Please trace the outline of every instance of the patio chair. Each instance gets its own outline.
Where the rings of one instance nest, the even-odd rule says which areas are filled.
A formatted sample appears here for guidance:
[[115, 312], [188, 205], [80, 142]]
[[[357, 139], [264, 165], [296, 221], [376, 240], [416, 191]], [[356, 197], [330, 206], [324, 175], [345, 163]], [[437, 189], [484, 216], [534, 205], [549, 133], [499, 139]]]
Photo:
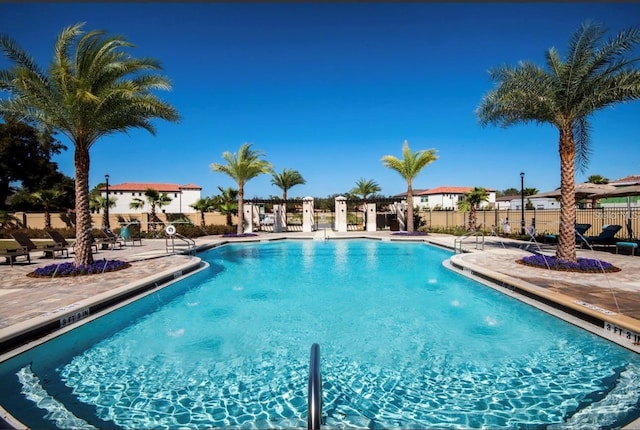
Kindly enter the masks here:
[[589, 236], [584, 238], [581, 242], [581, 247], [586, 242], [588, 246], [615, 246], [618, 239], [615, 238], [615, 236], [623, 227], [619, 225], [605, 225], [603, 228], [601, 233], [597, 236]]
[[101, 244], [102, 249], [110, 249], [108, 248], [115, 249], [116, 244], [121, 249], [123, 245], [123, 241], [109, 229], [105, 228], [98, 230], [102, 236], [95, 239], [97, 243]]
[[17, 257], [21, 256], [25, 256], [28, 263], [31, 264], [30, 257], [30, 252], [28, 248], [21, 246], [17, 246], [19, 247], [2, 249], [0, 251], [0, 257], [4, 257], [6, 263], [10, 263], [11, 267], [13, 267], [13, 264], [17, 261]]
[[45, 231], [50, 238], [55, 242], [57, 248], [66, 250], [68, 256], [68, 248], [73, 246], [66, 239], [58, 231], [54, 230], [45, 230]]
[[62, 247], [57, 244], [47, 244], [40, 246], [38, 246], [31, 241], [27, 234], [19, 232], [15, 232], [11, 233], [11, 237], [22, 247], [26, 247], [29, 252], [36, 251], [43, 251], [45, 257], [50, 257], [55, 258], [55, 253], [59, 251], [61, 256], [66, 253], [67, 258], [68, 256], [68, 247]]
[[132, 246], [138, 241], [142, 246], [142, 238], [140, 232], [140, 224], [137, 222], [131, 222], [122, 226], [120, 230], [120, 238], [124, 243], [126, 247], [127, 242], [131, 242]]

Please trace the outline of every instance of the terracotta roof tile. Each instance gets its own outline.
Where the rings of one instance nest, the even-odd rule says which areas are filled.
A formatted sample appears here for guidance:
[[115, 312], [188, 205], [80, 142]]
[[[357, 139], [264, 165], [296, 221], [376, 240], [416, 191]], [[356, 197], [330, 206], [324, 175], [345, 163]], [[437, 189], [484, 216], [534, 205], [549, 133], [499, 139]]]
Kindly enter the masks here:
[[[181, 186], [177, 184], [163, 183], [136, 183], [133, 182], [129, 183], [116, 184], [108, 186], [110, 191], [128, 191], [143, 192], [150, 188], [158, 191], [159, 192], [179, 192], [183, 189], [202, 189], [198, 185], [190, 184]], [[107, 189], [103, 185], [100, 190]]]

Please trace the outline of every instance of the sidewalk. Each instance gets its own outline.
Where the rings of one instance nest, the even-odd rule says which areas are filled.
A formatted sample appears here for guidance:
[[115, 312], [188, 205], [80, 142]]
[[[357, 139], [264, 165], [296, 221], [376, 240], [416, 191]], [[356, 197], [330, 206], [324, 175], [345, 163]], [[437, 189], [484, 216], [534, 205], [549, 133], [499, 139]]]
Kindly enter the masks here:
[[[44, 319], [57, 320], [60, 316], [98, 300], [107, 301], [110, 295], [125, 288], [132, 289], [143, 284], [153, 284], [192, 270], [201, 263], [197, 256], [177, 255], [167, 252], [165, 239], [143, 239], [142, 244], [113, 250], [100, 250], [93, 259], [117, 259], [130, 262], [132, 267], [121, 271], [98, 275], [53, 279], [31, 278], [25, 275], [38, 267], [55, 263], [73, 261], [73, 256], [62, 258], [40, 258], [40, 253], [34, 253], [31, 264], [19, 262], [12, 267], [8, 264], [0, 264], [0, 341], [24, 332], [35, 324], [41, 324]], [[526, 267], [515, 262], [530, 252], [517, 248], [527, 243], [492, 237], [485, 237], [484, 250], [476, 248], [475, 241], [470, 238], [463, 242], [465, 253], [452, 256], [451, 263], [466, 273], [525, 291], [561, 305], [578, 309], [595, 318], [610, 322], [635, 334], [640, 333], [640, 258], [606, 252], [594, 252], [590, 250], [578, 250], [578, 256], [605, 260], [622, 269], [620, 272], [604, 274], [579, 274]], [[259, 233], [256, 237], [238, 238], [224, 238], [220, 236], [209, 236], [196, 239], [196, 245], [201, 249], [228, 242], [264, 240], [286, 238], [334, 238], [368, 237], [386, 240], [412, 240], [425, 241], [454, 250], [456, 236], [433, 234], [425, 236], [398, 236], [388, 232], [358, 232], [336, 233], [329, 230], [310, 233]], [[632, 338], [625, 346], [640, 352]], [[539, 245], [546, 254], [553, 255], [552, 247]]]

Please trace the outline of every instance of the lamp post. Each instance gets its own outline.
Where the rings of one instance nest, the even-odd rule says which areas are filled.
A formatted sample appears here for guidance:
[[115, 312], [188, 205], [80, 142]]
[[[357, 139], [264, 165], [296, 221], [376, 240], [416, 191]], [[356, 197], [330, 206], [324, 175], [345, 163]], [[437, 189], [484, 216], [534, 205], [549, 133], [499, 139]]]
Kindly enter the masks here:
[[521, 179], [521, 235], [525, 235], [525, 228], [524, 207], [524, 179], [525, 173], [521, 171], [520, 175]]
[[106, 186], [106, 190], [105, 209], [105, 223], [104, 227], [108, 229], [110, 228], [109, 217], [109, 175], [105, 173]]

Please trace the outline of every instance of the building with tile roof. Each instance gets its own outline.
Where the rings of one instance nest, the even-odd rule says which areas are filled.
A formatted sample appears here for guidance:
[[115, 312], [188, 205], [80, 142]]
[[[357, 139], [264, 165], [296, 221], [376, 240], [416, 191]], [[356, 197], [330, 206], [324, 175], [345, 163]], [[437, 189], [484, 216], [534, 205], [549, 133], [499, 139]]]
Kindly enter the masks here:
[[[146, 202], [146, 198], [144, 194], [147, 189], [153, 189], [161, 193], [166, 193], [171, 200], [170, 204], [157, 209], [158, 212], [173, 213], [193, 213], [198, 212], [190, 206], [201, 198], [202, 187], [192, 184], [181, 185], [168, 183], [122, 183], [120, 184], [109, 185], [109, 197], [116, 199], [115, 206], [108, 211], [112, 214], [148, 213], [150, 209], [148, 203], [139, 209], [130, 209], [130, 203], [136, 199], [140, 199]], [[106, 185], [100, 188], [102, 198], [106, 196]]]
[[[431, 189], [413, 189], [413, 204], [421, 210], [452, 210], [457, 209], [458, 202], [463, 195], [473, 190], [473, 187], [445, 186], [442, 186]], [[489, 195], [489, 200], [482, 205], [483, 208], [490, 207], [494, 207], [496, 202], [496, 195], [495, 190], [486, 188]], [[406, 197], [406, 192], [398, 195], [398, 197]]]

